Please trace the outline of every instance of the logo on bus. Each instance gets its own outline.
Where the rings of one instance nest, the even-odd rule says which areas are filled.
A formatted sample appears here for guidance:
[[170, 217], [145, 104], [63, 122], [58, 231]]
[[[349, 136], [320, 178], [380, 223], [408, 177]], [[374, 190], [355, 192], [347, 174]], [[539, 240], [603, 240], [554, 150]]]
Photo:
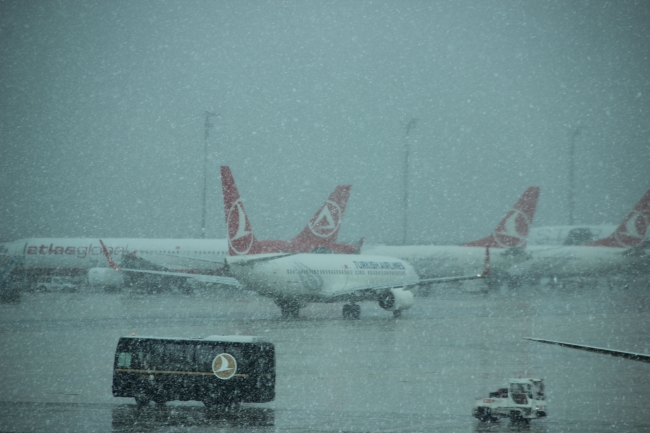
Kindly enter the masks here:
[[212, 368], [215, 375], [220, 379], [227, 380], [231, 378], [235, 375], [237, 368], [237, 363], [234, 357], [227, 353], [221, 353], [215, 357], [212, 364]]
[[319, 237], [327, 238], [335, 232], [340, 227], [341, 221], [341, 210], [338, 204], [327, 199], [324, 206], [318, 215], [309, 223], [309, 227], [313, 234]]

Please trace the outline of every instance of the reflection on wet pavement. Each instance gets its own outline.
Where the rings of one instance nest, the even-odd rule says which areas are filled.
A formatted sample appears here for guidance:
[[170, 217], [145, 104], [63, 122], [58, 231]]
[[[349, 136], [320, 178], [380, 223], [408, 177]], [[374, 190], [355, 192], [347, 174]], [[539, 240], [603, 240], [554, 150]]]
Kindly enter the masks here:
[[125, 432], [147, 430], [155, 430], [168, 427], [208, 427], [229, 429], [236, 428], [261, 428], [274, 426], [274, 410], [269, 408], [247, 407], [242, 407], [237, 410], [227, 411], [209, 410], [201, 406], [152, 406], [141, 408], [131, 405], [120, 405], [112, 408], [112, 427], [114, 431]]
[[[0, 304], [0, 432], [51, 431], [190, 431], [329, 432], [520, 432], [543, 433], [568, 432], [650, 432], [647, 403], [650, 399], [650, 376], [647, 364], [522, 340], [522, 337], [537, 337], [649, 353], [650, 292], [646, 283], [612, 288], [609, 284], [554, 287], [525, 286], [516, 291], [504, 290], [486, 294], [453, 285], [432, 289], [426, 297], [417, 297], [415, 306], [397, 320], [373, 303], [363, 303], [360, 321], [342, 321], [340, 304], [307, 306], [298, 320], [282, 320], [276, 306], [270, 300], [253, 296], [224, 296], [215, 291], [190, 295], [131, 296], [127, 293], [24, 294], [20, 303]], [[276, 345], [277, 373], [276, 399], [272, 403], [242, 405], [239, 412], [211, 412], [198, 402], [170, 403], [163, 407], [150, 406], [138, 411], [132, 399], [112, 397], [111, 389], [113, 357], [118, 337], [129, 334], [198, 337], [216, 334], [261, 335]], [[470, 416], [474, 400], [501, 386], [508, 378], [520, 376], [544, 377], [547, 388], [549, 418], [518, 426], [505, 420], [483, 424]]]

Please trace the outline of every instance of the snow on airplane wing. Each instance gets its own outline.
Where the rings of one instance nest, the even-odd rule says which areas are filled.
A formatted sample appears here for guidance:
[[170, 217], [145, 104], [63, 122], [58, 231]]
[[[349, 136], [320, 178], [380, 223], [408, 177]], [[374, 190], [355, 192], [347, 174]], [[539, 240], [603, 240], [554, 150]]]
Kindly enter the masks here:
[[400, 288], [405, 289], [412, 286], [427, 285], [432, 284], [449, 282], [473, 280], [486, 278], [490, 275], [489, 258], [489, 247], [486, 247], [486, 254], [484, 271], [478, 275], [465, 276], [432, 278], [415, 280], [398, 283], [393, 283], [381, 285], [374, 284], [354, 287], [341, 290], [335, 290], [331, 295], [332, 300], [349, 297], [356, 294], [360, 296], [365, 292], [369, 294], [387, 290]]
[[111, 268], [117, 271], [139, 273], [153, 274], [167, 276], [190, 278], [203, 282], [214, 283], [233, 286], [236, 287], [241, 287], [241, 284], [235, 279], [231, 277], [227, 277], [194, 273], [151, 270], [122, 268], [116, 265], [110, 256], [106, 247], [101, 239], [99, 241], [102, 247], [105, 256]]

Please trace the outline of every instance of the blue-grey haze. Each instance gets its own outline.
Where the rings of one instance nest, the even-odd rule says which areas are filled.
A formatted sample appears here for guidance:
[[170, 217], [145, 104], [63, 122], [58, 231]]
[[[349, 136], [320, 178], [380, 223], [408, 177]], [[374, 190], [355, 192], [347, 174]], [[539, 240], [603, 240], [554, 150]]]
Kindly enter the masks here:
[[[460, 242], [486, 235], [528, 185], [543, 187], [535, 223], [545, 225], [568, 223], [568, 158], [571, 133], [580, 127], [576, 142], [576, 221], [582, 223], [618, 223], [650, 185], [650, 3], [640, 1], [113, 1], [0, 1], [0, 240], [35, 236], [198, 237], [200, 232], [205, 110], [219, 112], [209, 136], [207, 237], [225, 237], [219, 173], [219, 165], [230, 164], [259, 238], [289, 238], [297, 233], [337, 183], [354, 185], [339, 240], [353, 242], [364, 235], [368, 243], [394, 243], [402, 241], [402, 180], [405, 143], [410, 145], [408, 242]], [[409, 120], [419, 119], [406, 137]]]

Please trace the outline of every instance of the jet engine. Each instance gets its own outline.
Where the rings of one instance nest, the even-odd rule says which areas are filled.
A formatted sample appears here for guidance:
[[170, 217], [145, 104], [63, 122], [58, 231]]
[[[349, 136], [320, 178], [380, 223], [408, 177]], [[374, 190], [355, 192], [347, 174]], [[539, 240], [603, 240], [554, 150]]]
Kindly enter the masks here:
[[111, 268], [91, 268], [88, 272], [87, 276], [89, 284], [93, 286], [112, 287], [116, 287], [124, 285], [124, 279], [122, 273]]
[[406, 310], [412, 307], [414, 303], [414, 296], [412, 292], [401, 288], [394, 288], [382, 293], [379, 300], [379, 306], [384, 309], [390, 311]]

